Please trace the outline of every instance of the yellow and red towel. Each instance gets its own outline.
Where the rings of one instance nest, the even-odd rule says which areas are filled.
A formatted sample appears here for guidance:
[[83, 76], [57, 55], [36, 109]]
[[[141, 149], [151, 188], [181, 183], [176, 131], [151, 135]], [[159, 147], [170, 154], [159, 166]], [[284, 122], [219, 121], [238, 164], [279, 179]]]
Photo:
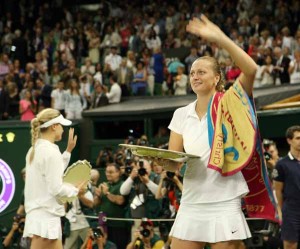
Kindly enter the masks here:
[[272, 190], [271, 184], [268, 177], [267, 170], [263, 156], [261, 141], [253, 100], [249, 98], [238, 79], [226, 93], [216, 93], [213, 97], [208, 108], [208, 120], [209, 140], [211, 151], [208, 167], [218, 171], [224, 176], [229, 176], [241, 171], [248, 185], [250, 191], [244, 199], [249, 217], [258, 218], [262, 218], [270, 220], [277, 220], [276, 215], [276, 205]]

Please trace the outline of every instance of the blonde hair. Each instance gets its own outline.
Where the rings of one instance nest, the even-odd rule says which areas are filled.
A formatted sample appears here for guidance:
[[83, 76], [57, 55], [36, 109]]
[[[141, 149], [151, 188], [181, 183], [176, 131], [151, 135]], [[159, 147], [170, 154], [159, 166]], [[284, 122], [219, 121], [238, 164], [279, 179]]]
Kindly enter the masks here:
[[225, 79], [224, 74], [219, 63], [214, 57], [208, 56], [204, 56], [202, 57], [198, 57], [200, 58], [196, 59], [194, 63], [197, 61], [201, 60], [205, 60], [210, 62], [212, 66], [213, 67], [211, 67], [215, 74], [220, 76], [220, 78], [216, 86], [216, 91], [221, 92], [225, 91], [224, 90], [225, 84]]
[[59, 116], [60, 114], [61, 113], [57, 110], [51, 108], [47, 108], [38, 113], [36, 117], [31, 120], [31, 141], [32, 149], [29, 160], [31, 163], [34, 157], [35, 149], [35, 145], [36, 141], [39, 137], [41, 132], [42, 132], [48, 129], [49, 128], [40, 128], [40, 124], [41, 125], [46, 122]]

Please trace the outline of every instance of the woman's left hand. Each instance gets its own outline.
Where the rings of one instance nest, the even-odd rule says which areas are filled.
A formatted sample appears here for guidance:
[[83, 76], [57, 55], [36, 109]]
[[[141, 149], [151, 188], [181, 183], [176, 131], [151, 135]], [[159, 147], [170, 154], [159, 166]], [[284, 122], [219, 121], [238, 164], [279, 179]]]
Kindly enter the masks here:
[[191, 19], [186, 27], [186, 31], [193, 34], [197, 36], [199, 36], [206, 40], [210, 42], [216, 42], [220, 41], [221, 36], [223, 32], [221, 31], [219, 27], [209, 20], [206, 16], [202, 14], [199, 19], [194, 17], [192, 20]]
[[69, 131], [68, 143], [66, 151], [68, 151], [70, 154], [74, 148], [75, 148], [77, 140], [77, 135], [74, 135], [74, 128], [70, 128]]

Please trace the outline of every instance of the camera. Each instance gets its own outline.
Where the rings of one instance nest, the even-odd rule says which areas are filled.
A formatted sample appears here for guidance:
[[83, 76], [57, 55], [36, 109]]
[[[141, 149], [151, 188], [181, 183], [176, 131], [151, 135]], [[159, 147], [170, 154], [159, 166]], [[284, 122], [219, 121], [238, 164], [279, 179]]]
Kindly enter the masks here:
[[122, 160], [123, 158], [123, 154], [122, 153], [118, 153], [116, 156], [117, 161], [118, 160]]
[[266, 161], [270, 161], [268, 160], [272, 159], [272, 155], [268, 152], [264, 152], [264, 157]]
[[146, 228], [143, 228], [140, 232], [140, 233], [144, 238], [148, 238], [150, 235], [150, 230]]
[[98, 237], [103, 236], [103, 234], [100, 228], [93, 228], [92, 230], [93, 232], [93, 236], [96, 238], [100, 238]]
[[176, 173], [167, 171], [166, 174], [168, 178], [173, 179], [175, 175], [175, 174]]
[[126, 165], [125, 168], [125, 173], [129, 175], [130, 173], [131, 175], [132, 170], [132, 166], [128, 165]]
[[138, 174], [141, 176], [145, 176], [147, 173], [146, 169], [144, 167], [144, 162], [143, 161], [139, 161], [139, 166], [140, 168], [138, 170]]

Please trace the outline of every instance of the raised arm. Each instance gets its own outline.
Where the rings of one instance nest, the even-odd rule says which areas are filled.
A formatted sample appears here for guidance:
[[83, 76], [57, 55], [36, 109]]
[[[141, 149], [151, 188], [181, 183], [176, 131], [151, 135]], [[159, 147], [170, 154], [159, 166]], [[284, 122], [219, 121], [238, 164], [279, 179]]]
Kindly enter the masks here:
[[242, 73], [239, 77], [244, 89], [250, 97], [252, 95], [253, 85], [257, 67], [256, 63], [253, 60], [245, 51], [236, 44], [227, 36], [223, 32], [219, 27], [212, 22], [205, 16], [202, 14], [200, 18], [194, 18], [190, 20], [186, 28], [187, 32], [188, 32], [203, 38], [209, 42], [212, 42], [217, 44], [221, 47], [228, 51], [237, 66], [241, 69]]

